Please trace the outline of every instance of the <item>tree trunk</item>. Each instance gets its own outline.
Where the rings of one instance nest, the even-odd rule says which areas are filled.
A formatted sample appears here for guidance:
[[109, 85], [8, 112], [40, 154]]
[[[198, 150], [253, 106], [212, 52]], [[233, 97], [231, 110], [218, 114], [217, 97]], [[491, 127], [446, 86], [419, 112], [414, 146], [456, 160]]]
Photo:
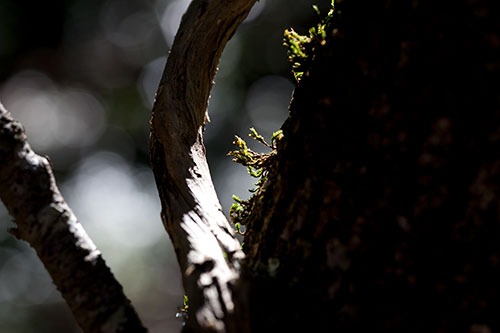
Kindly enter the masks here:
[[[500, 230], [500, 130], [498, 2], [487, 0], [434, 1], [430, 0], [338, 0], [336, 10], [307, 37], [287, 33], [298, 82], [290, 108], [291, 115], [283, 126], [283, 137], [270, 145], [275, 151], [268, 155], [240, 155], [241, 162], [265, 169], [261, 185], [237, 217], [247, 226], [243, 252], [220, 208], [207, 165], [202, 138], [207, 100], [223, 46], [249, 11], [255, 0], [194, 0], [183, 19], [159, 87], [152, 120], [151, 157], [162, 204], [162, 219], [175, 247], [189, 300], [188, 329], [207, 332], [305, 332], [355, 332], [372, 331], [395, 332], [494, 332], [499, 330]], [[3, 137], [1, 195], [19, 227], [15, 235], [32, 243], [85, 331], [145, 331], [121, 288], [63, 200], [56, 187], [48, 160], [32, 153], [21, 128], [0, 105]]]
[[326, 39], [316, 38], [305, 48], [310, 54], [303, 67], [305, 71], [295, 92], [274, 163], [268, 169], [267, 180], [254, 200], [250, 216], [244, 221], [248, 229], [244, 245], [251, 278], [251, 331], [392, 332], [494, 332], [499, 330], [500, 230], [500, 120], [498, 72], [499, 66], [498, 3], [493, 1], [403, 1], [339, 0]]

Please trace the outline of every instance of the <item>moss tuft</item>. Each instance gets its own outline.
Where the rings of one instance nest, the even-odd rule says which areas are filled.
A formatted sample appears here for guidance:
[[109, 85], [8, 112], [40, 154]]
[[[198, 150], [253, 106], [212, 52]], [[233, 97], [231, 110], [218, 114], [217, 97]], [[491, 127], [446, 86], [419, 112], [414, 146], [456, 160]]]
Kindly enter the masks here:
[[238, 197], [233, 195], [234, 202], [230, 209], [230, 215], [231, 221], [235, 226], [236, 233], [243, 234], [241, 230], [241, 225], [244, 225], [246, 219], [249, 215], [254, 201], [259, 197], [261, 189], [267, 179], [267, 175], [269, 167], [272, 163], [277, 152], [277, 146], [279, 142], [284, 136], [281, 130], [274, 133], [271, 138], [271, 144], [267, 143], [263, 137], [256, 132], [255, 128], [250, 128], [250, 132], [249, 136], [272, 150], [268, 153], [258, 153], [248, 148], [246, 142], [236, 135], [233, 143], [239, 148], [228, 153], [228, 156], [233, 156], [233, 161], [246, 166], [250, 175], [259, 180], [255, 183], [256, 188], [248, 190], [254, 194], [247, 200], [243, 200]]
[[289, 60], [292, 64], [292, 72], [297, 82], [299, 82], [303, 75], [306, 67], [309, 56], [317, 45], [325, 45], [326, 41], [327, 31], [330, 28], [331, 22], [335, 12], [334, 0], [331, 0], [331, 7], [325, 18], [321, 19], [321, 14], [319, 9], [317, 6], [313, 5], [314, 10], [320, 18], [320, 22], [316, 26], [309, 29], [309, 36], [299, 34], [292, 29], [285, 29], [283, 45], [287, 47]]

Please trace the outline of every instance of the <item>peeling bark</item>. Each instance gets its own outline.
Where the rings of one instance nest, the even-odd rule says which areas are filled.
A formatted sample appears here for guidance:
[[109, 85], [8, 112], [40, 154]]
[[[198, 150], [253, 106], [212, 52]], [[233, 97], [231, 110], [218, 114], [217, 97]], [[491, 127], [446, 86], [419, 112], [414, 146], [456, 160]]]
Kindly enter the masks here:
[[64, 200], [56, 185], [48, 158], [37, 155], [31, 150], [24, 130], [20, 123], [14, 120], [0, 103], [0, 196], [17, 226], [10, 233], [27, 242], [34, 248], [72, 312], [80, 327], [86, 332], [146, 332], [129, 300], [124, 294], [121, 286], [105, 263], [100, 253]]
[[245, 298], [244, 288], [236, 285], [240, 274], [240, 266], [244, 255], [230, 225], [223, 213], [211, 179], [202, 139], [206, 116], [207, 102], [219, 59], [226, 43], [249, 12], [255, 0], [216, 1], [194, 0], [184, 16], [172, 47], [157, 93], [151, 122], [150, 148], [152, 165], [162, 205], [162, 220], [172, 240], [183, 275], [184, 288], [189, 298], [189, 313], [188, 326], [200, 331], [246, 331], [246, 321], [242, 319], [246, 314], [242, 307]]

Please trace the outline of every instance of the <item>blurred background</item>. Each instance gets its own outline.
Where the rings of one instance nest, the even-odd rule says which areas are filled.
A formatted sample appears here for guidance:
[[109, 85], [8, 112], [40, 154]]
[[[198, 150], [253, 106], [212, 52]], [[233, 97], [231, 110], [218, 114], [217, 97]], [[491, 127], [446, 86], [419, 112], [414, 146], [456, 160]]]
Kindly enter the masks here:
[[[179, 332], [183, 323], [175, 315], [184, 300], [180, 274], [170, 241], [161, 223], [159, 201], [148, 159], [149, 118], [155, 92], [171, 45], [182, 15], [190, 0], [70, 0], [36, 1], [0, 0], [0, 101], [25, 127], [31, 144], [36, 153], [51, 157], [58, 184], [66, 200], [96, 244], [151, 332]], [[248, 128], [253, 127], [268, 140], [288, 116], [287, 109], [293, 88], [293, 79], [282, 39], [284, 29], [291, 27], [303, 34], [317, 19], [311, 6], [316, 3], [325, 14], [331, 0], [260, 0], [228, 44], [222, 58], [209, 103], [210, 123], [206, 127], [205, 140], [211, 172], [223, 207], [227, 215], [234, 193], [246, 200], [255, 180], [248, 176], [245, 168], [235, 164], [225, 155], [231, 148], [234, 134], [248, 139]], [[15, 240], [7, 231], [14, 224], [0, 203], [0, 332], [80, 332], [69, 311], [34, 252], [26, 243]], [[266, 149], [247, 140], [254, 149], [261, 151]]]

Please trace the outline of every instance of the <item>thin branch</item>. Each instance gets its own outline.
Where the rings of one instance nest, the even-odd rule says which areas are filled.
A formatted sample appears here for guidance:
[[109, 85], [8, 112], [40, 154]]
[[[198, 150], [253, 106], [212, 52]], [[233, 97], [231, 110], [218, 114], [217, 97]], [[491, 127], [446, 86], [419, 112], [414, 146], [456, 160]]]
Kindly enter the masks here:
[[20, 239], [27, 241], [36, 251], [71, 310], [80, 327], [86, 332], [146, 332], [129, 300], [124, 295], [122, 287], [106, 265], [100, 253], [64, 200], [57, 187], [49, 161], [46, 157], [36, 155], [30, 147], [23, 127], [19, 122], [14, 120], [0, 102], [0, 196], [18, 227], [10, 232]]
[[[241, 318], [245, 312], [241, 307], [239, 297], [245, 298], [243, 287], [235, 285], [240, 275], [240, 264], [244, 255], [231, 227], [223, 213], [212, 182], [205, 154], [202, 135], [206, 117], [207, 102], [218, 62], [226, 43], [249, 12], [256, 0], [193, 0], [184, 16], [174, 42], [158, 89], [152, 117], [150, 145], [152, 165], [162, 204], [162, 217], [164, 224], [172, 239], [183, 274], [184, 287], [189, 298], [189, 315], [188, 324], [200, 331], [234, 331], [238, 325], [235, 317]], [[246, 331], [248, 327], [238, 327], [239, 331]]]

